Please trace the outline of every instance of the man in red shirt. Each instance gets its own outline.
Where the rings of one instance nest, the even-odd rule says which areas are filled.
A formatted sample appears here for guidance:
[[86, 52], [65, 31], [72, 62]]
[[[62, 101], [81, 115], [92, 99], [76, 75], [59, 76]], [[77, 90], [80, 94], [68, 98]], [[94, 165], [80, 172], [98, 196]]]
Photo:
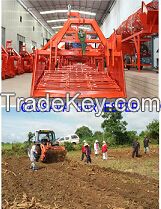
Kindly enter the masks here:
[[81, 160], [83, 161], [86, 154], [86, 149], [84, 145], [85, 145], [86, 141], [84, 139], [82, 147], [82, 153]]
[[107, 145], [105, 141], [103, 141], [102, 149], [103, 159], [103, 160], [107, 160]]
[[88, 143], [86, 143], [84, 144], [86, 152], [85, 154], [86, 156], [86, 161], [87, 163], [91, 163], [91, 156], [90, 158], [91, 153], [91, 149]]

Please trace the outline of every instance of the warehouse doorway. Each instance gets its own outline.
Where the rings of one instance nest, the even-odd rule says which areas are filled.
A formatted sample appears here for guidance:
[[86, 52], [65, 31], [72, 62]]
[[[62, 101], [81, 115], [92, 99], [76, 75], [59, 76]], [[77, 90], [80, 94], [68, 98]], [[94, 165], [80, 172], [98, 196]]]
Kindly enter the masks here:
[[25, 37], [21, 36], [22, 35], [17, 34], [17, 42], [18, 50], [20, 53], [23, 43], [25, 43]]

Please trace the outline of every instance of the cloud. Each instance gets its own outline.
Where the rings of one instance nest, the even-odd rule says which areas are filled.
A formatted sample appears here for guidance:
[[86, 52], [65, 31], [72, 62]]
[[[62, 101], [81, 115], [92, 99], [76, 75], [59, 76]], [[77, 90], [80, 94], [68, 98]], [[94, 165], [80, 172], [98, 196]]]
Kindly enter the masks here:
[[[29, 131], [34, 132], [40, 129], [50, 129], [55, 131], [56, 137], [60, 137], [72, 134], [76, 131], [76, 129], [84, 125], [87, 126], [94, 132], [98, 130], [102, 130], [101, 128], [101, 124], [103, 121], [103, 117], [95, 117], [94, 113], [80, 113], [73, 110], [67, 114], [67, 112], [61, 113], [22, 113], [24, 112], [17, 113], [13, 107], [11, 113], [6, 113], [3, 108], [2, 115], [2, 121], [3, 119], [2, 128], [2, 141], [10, 141], [8, 142], [17, 141], [23, 141], [27, 139], [27, 135]], [[146, 128], [147, 125], [154, 119], [158, 119], [160, 115], [156, 112], [151, 112], [145, 111], [147, 112], [127, 113], [123, 113], [123, 120], [128, 122], [127, 130], [135, 130], [139, 133]]]
[[136, 130], [139, 134], [142, 130], [146, 129], [146, 126], [155, 119], [159, 120], [159, 113], [154, 111], [155, 112], [151, 112], [145, 111], [147, 112], [140, 112], [140, 111], [136, 113], [132, 112], [128, 113], [123, 113], [123, 120], [127, 121], [128, 123], [127, 129], [130, 130]]

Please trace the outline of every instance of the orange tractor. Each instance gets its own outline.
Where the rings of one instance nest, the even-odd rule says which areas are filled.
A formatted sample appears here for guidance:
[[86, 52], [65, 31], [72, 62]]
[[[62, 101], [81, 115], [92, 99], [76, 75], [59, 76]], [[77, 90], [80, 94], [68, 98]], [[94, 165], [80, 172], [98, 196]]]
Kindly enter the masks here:
[[50, 130], [38, 130], [40, 131], [36, 131], [35, 136], [37, 148], [38, 153], [37, 157], [37, 161], [39, 158], [41, 162], [48, 163], [56, 162], [60, 161], [64, 161], [66, 154], [67, 153], [64, 146], [59, 146], [59, 144], [56, 140], [54, 131]]

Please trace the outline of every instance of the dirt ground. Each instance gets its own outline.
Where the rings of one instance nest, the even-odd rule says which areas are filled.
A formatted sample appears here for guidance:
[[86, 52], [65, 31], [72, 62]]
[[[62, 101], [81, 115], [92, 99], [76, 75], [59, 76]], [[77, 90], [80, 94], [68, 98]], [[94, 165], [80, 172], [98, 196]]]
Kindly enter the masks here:
[[[158, 190], [159, 182], [155, 179], [127, 172], [116, 171], [109, 168], [102, 168], [97, 165], [88, 165], [67, 159], [63, 162], [48, 164], [39, 163], [40, 170], [34, 172], [29, 169], [30, 163], [27, 157], [9, 157], [3, 158], [2, 167], [2, 200], [3, 208], [45, 208], [60, 209], [96, 209], [94, 208], [103, 209], [159, 209], [158, 196]], [[18, 206], [18, 203], [23, 202], [22, 199], [27, 199], [32, 202], [36, 201], [42, 204], [26, 206]], [[11, 205], [15, 205], [15, 207], [10, 207]]]

